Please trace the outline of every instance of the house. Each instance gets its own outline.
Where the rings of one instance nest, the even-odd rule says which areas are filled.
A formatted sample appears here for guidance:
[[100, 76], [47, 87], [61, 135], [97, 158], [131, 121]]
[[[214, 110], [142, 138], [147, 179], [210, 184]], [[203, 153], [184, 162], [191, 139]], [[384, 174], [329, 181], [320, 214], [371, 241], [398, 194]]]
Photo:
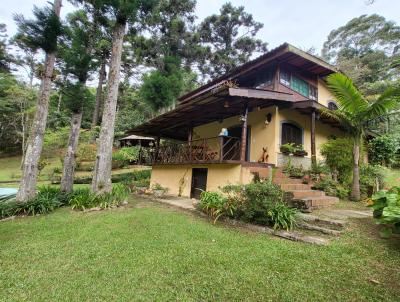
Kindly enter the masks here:
[[[340, 136], [344, 134], [337, 122], [320, 115], [320, 108], [337, 108], [324, 80], [326, 76], [337, 71], [334, 66], [289, 44], [286, 43], [181, 97], [176, 108], [153, 119], [133, 129], [132, 133], [156, 137], [151, 184], [158, 183], [168, 188], [171, 194], [198, 198], [200, 190], [215, 190], [224, 185], [250, 182], [256, 173], [264, 177], [271, 173], [270, 167], [282, 167], [290, 159], [291, 163], [308, 167], [320, 157], [319, 147], [331, 136]], [[307, 155], [302, 157], [282, 154], [279, 147], [287, 143], [293, 143], [304, 146]]]
[[124, 137], [118, 140], [120, 144], [121, 147], [129, 147], [133, 146], [148, 147], [154, 144], [154, 138], [135, 135], [130, 135], [126, 137]]

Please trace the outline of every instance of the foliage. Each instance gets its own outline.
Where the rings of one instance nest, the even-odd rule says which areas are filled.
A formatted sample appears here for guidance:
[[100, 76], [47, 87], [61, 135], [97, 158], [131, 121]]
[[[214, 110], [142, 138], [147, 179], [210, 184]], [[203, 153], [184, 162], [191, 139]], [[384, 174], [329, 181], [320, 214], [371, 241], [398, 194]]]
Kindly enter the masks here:
[[305, 176], [306, 172], [303, 168], [302, 166], [297, 167], [293, 165], [290, 159], [289, 160], [283, 168], [283, 172], [289, 175], [289, 177], [294, 178], [302, 178]]
[[76, 152], [77, 163], [81, 162], [85, 162], [89, 161], [91, 162], [95, 161], [96, 157], [96, 152], [97, 148], [95, 144], [85, 143], [81, 143], [78, 147], [77, 154]]
[[329, 168], [340, 183], [347, 183], [350, 181], [353, 161], [353, 143], [351, 139], [347, 138], [339, 138], [335, 139], [329, 139], [326, 143], [322, 144], [320, 150], [321, 154], [324, 158], [325, 163]]
[[230, 71], [235, 67], [247, 62], [254, 54], [265, 52], [268, 45], [255, 37], [259, 31], [263, 26], [263, 24], [255, 21], [252, 15], [246, 12], [244, 6], [235, 7], [229, 2], [223, 5], [218, 14], [214, 14], [204, 19], [199, 26], [198, 33], [201, 44], [205, 49], [204, 54], [205, 62], [200, 64], [199, 67], [203, 74], [207, 75], [212, 78], [215, 78]]
[[201, 210], [212, 218], [214, 223], [222, 216], [225, 215], [229, 216], [230, 211], [232, 216], [234, 209], [227, 207], [227, 198], [221, 194], [217, 192], [210, 192], [204, 191], [201, 193], [199, 206], [200, 210]]
[[165, 60], [163, 69], [154, 71], [143, 77], [143, 85], [141, 86], [139, 94], [143, 100], [149, 104], [152, 108], [155, 111], [175, 104], [183, 89], [183, 79], [181, 70], [179, 69], [180, 61], [178, 58], [170, 57], [166, 57]]
[[30, 215], [47, 214], [51, 212], [57, 208], [67, 204], [69, 198], [68, 194], [63, 193], [57, 188], [46, 186], [43, 187], [39, 187], [38, 193], [35, 198], [31, 199], [24, 203], [18, 203], [13, 199], [4, 200], [0, 200], [0, 218], [16, 215]]
[[386, 135], [382, 135], [374, 138], [370, 141], [368, 145], [369, 157], [370, 162], [374, 164], [390, 166], [394, 163], [396, 158], [396, 154], [400, 149], [400, 138], [396, 136], [387, 134]]
[[129, 165], [129, 159], [126, 158], [125, 154], [122, 153], [118, 151], [112, 154], [112, 168], [115, 169], [119, 169], [125, 167]]
[[152, 185], [152, 190], [155, 191], [160, 191], [167, 192], [168, 190], [168, 188], [164, 187], [160, 184], [158, 183], [156, 183]]
[[90, 208], [99, 207], [104, 209], [120, 205], [124, 201], [125, 201], [129, 193], [129, 189], [122, 184], [118, 184], [113, 186], [112, 191], [107, 193], [101, 194], [97, 194], [90, 192], [88, 188], [78, 190], [74, 192], [70, 200], [70, 204], [73, 209], [80, 210], [84, 210]]
[[329, 35], [323, 47], [322, 53], [325, 58], [329, 59], [354, 80], [357, 86], [366, 91], [370, 83], [376, 83], [396, 76], [393, 64], [399, 56], [398, 42], [400, 38], [400, 27], [392, 21], [388, 21], [382, 16], [375, 14], [370, 15], [365, 15], [352, 19], [346, 24], [332, 31]]
[[17, 36], [23, 36], [26, 44], [32, 49], [43, 49], [47, 53], [54, 53], [57, 49], [57, 43], [59, 38], [62, 33], [62, 25], [60, 19], [56, 14], [51, 6], [48, 6], [41, 8], [34, 6], [33, 12], [35, 19], [33, 20], [26, 20], [23, 15], [16, 15], [15, 20], [18, 26], [18, 31]]
[[370, 196], [380, 188], [384, 187], [385, 172], [382, 166], [376, 165], [370, 165], [360, 165], [360, 189], [362, 194], [366, 196]]
[[379, 224], [383, 224], [384, 226], [380, 233], [382, 237], [386, 238], [390, 237], [393, 232], [400, 232], [400, 187], [393, 187], [390, 191], [383, 190], [376, 193], [372, 196], [372, 202], [370, 205], [374, 211], [374, 216]]
[[281, 202], [277, 202], [279, 203], [273, 203], [271, 207], [268, 209], [267, 214], [268, 219], [273, 223], [273, 227], [275, 230], [278, 229], [282, 229], [289, 230], [293, 228], [296, 224], [296, 216], [297, 212], [295, 208], [290, 208], [283, 203]]
[[280, 146], [280, 150], [282, 153], [289, 154], [293, 154], [295, 152], [296, 148], [294, 143], [288, 143], [284, 144]]
[[120, 153], [131, 163], [137, 162], [137, 161], [139, 158], [140, 146], [134, 146], [130, 147], [125, 147], [121, 148], [118, 152]]
[[350, 191], [347, 186], [341, 184], [329, 178], [323, 178], [313, 184], [312, 189], [324, 191], [328, 196], [335, 196], [339, 198], [340, 199], [345, 199], [349, 197], [349, 193]]

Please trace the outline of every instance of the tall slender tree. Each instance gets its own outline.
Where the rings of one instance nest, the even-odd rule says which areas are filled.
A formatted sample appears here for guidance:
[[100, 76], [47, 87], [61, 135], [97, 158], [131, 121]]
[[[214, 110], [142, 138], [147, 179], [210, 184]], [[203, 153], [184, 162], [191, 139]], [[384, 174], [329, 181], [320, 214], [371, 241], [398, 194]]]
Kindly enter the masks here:
[[88, 99], [87, 94], [86, 82], [92, 69], [94, 68], [93, 55], [93, 51], [97, 36], [96, 31], [97, 27], [93, 20], [89, 20], [89, 16], [85, 10], [79, 10], [67, 16], [68, 23], [65, 32], [65, 37], [60, 47], [59, 54], [63, 64], [65, 74], [69, 76], [69, 80], [73, 82], [65, 86], [62, 92], [65, 96], [64, 98], [67, 102], [72, 113], [70, 134], [67, 148], [64, 160], [63, 171], [61, 181], [61, 190], [64, 192], [72, 192], [75, 168], [75, 158], [78, 145], [84, 105], [86, 100]]
[[62, 26], [60, 20], [61, 0], [54, 0], [53, 6], [40, 9], [36, 7], [34, 9], [35, 20], [27, 20], [21, 15], [15, 17], [18, 25], [18, 31], [26, 36], [27, 42], [34, 48], [41, 48], [45, 53], [44, 69], [41, 78], [41, 84], [35, 117], [32, 125], [23, 165], [20, 187], [17, 196], [18, 202], [25, 202], [35, 196], [38, 171], [38, 165], [41, 155], [48, 112], [49, 102], [54, 65], [56, 55], [58, 38], [62, 31]]
[[104, 105], [101, 128], [92, 185], [92, 190], [97, 193], [107, 192], [111, 190], [111, 170], [112, 150], [114, 138], [114, 132], [120, 76], [120, 69], [124, 37], [126, 33], [127, 25], [134, 25], [141, 21], [139, 20], [152, 10], [157, 0], [78, 0], [78, 2], [90, 5], [95, 9], [106, 15], [113, 21], [112, 36], [112, 47], [109, 67], [107, 96]]
[[353, 151], [353, 175], [351, 196], [353, 200], [360, 200], [360, 176], [359, 172], [360, 148], [366, 130], [369, 122], [386, 114], [396, 107], [400, 99], [400, 87], [391, 87], [374, 100], [368, 101], [358, 90], [354, 85], [351, 79], [344, 75], [338, 73], [330, 75], [327, 79], [328, 86], [337, 101], [339, 105], [339, 109], [334, 111], [328, 110], [323, 110], [323, 114], [340, 122], [342, 126], [354, 142]]

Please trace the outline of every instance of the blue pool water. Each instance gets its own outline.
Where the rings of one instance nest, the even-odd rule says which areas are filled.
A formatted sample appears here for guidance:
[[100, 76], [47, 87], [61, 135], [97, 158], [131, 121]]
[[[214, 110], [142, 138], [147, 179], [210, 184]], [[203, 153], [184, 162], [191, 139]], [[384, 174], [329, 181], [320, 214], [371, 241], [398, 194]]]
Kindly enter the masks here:
[[15, 194], [19, 191], [18, 190], [14, 188], [0, 188], [0, 196], [6, 196], [10, 195]]

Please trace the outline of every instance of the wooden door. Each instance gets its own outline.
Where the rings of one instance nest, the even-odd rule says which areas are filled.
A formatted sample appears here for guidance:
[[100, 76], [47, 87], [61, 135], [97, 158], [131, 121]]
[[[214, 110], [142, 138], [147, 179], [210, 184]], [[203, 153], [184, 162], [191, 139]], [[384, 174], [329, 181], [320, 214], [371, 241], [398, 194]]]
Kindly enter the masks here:
[[193, 168], [192, 171], [191, 195], [190, 198], [200, 199], [200, 196], [201, 192], [206, 190], [207, 179], [208, 169], [206, 168]]

